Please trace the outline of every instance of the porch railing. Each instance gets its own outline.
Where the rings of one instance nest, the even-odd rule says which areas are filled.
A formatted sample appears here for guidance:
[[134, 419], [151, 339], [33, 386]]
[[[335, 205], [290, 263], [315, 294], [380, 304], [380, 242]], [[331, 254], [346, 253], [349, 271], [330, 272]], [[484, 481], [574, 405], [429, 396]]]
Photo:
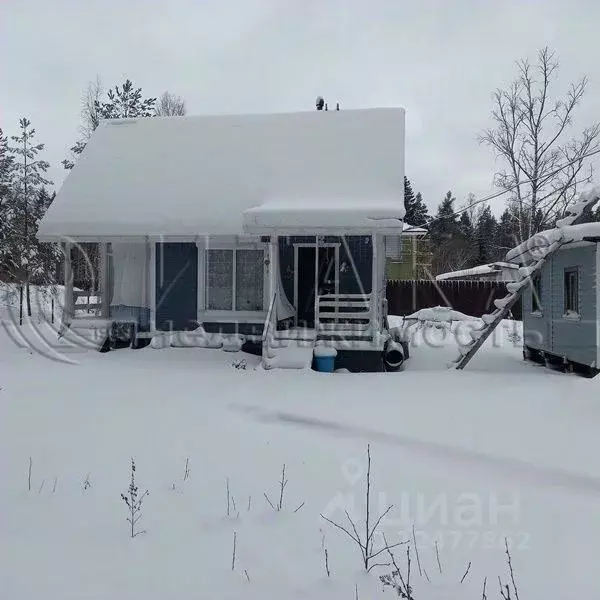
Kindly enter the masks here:
[[73, 306], [74, 318], [93, 318], [101, 316], [102, 304], [100, 293], [99, 291], [91, 291], [73, 290]]
[[316, 326], [317, 332], [324, 332], [328, 331], [350, 333], [372, 331], [374, 324], [374, 316], [371, 294], [324, 294], [316, 297]]

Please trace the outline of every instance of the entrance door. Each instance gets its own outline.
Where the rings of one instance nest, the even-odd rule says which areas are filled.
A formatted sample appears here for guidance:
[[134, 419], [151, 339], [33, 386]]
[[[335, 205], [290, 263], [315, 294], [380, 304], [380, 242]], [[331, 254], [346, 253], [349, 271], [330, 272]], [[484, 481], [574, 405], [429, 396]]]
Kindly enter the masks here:
[[297, 246], [297, 276], [297, 325], [301, 327], [314, 328], [315, 287], [319, 295], [336, 293], [338, 289], [338, 283], [339, 275], [337, 249], [335, 246], [319, 246], [318, 272], [316, 271], [315, 256], [315, 246]]
[[299, 246], [297, 249], [298, 254], [296, 278], [297, 276], [297, 326], [301, 327], [314, 328], [315, 290], [315, 246]]
[[173, 331], [194, 330], [197, 326], [197, 286], [198, 270], [197, 247], [195, 243], [156, 243], [156, 326], [158, 330]]
[[338, 272], [336, 256], [336, 247], [332, 246], [327, 246], [323, 247], [319, 247], [319, 263], [318, 286], [318, 295], [331, 294], [336, 294], [338, 287]]

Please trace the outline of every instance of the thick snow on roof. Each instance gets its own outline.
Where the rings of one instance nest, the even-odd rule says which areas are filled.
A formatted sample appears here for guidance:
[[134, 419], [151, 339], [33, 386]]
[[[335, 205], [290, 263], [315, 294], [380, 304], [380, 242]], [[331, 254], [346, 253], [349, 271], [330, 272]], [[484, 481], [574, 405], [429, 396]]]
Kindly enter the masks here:
[[244, 211], [244, 229], [250, 233], [295, 227], [315, 229], [326, 228], [337, 228], [402, 229], [404, 210], [402, 206], [396, 199], [382, 200], [373, 199], [369, 203], [337, 200], [333, 199], [317, 201], [312, 200], [304, 201], [267, 202]]
[[512, 249], [506, 255], [507, 261], [524, 263], [533, 260], [540, 259], [548, 247], [555, 242], [560, 241], [565, 244], [582, 241], [585, 237], [594, 238], [600, 236], [600, 223], [584, 223], [576, 225], [566, 225], [570, 222], [587, 207], [591, 208], [600, 199], [600, 185], [591, 185], [578, 196], [578, 202], [568, 207], [566, 217], [557, 221], [555, 228], [539, 232]]
[[[88, 237], [103, 236], [243, 234], [243, 211], [264, 204], [294, 202], [296, 207], [318, 203], [328, 207], [332, 221], [359, 209], [363, 219], [370, 214], [398, 219], [403, 217], [404, 138], [404, 111], [401, 107], [357, 110], [319, 111], [285, 114], [229, 116], [152, 118], [108, 121], [102, 123], [93, 135], [74, 169], [69, 174], [40, 226], [40, 238], [47, 239], [68, 236]], [[300, 222], [300, 210], [285, 213], [285, 226], [293, 226], [295, 218]]]
[[543, 231], [536, 234], [518, 246], [507, 253], [506, 258], [514, 263], [522, 263], [541, 258], [546, 248], [556, 241], [562, 240], [563, 244], [568, 244], [583, 241], [587, 238], [600, 238], [600, 222], [587, 223], [574, 225]]
[[428, 229], [410, 224], [411, 223], [403, 222], [403, 235], [414, 235], [418, 236], [423, 235], [428, 233]]
[[503, 269], [512, 269], [517, 270], [519, 265], [503, 262], [495, 262], [477, 266], [472, 268], [444, 273], [436, 276], [436, 280], [458, 279], [458, 278], [471, 276], [484, 275], [497, 272]]

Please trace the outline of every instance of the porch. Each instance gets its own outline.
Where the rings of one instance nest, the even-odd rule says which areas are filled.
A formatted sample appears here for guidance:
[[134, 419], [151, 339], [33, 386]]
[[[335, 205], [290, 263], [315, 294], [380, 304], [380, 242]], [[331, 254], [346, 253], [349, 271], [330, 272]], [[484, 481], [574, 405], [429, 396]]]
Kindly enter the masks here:
[[186, 331], [186, 337], [193, 346], [201, 333], [227, 338], [236, 337], [260, 345], [266, 340], [274, 346], [311, 345], [325, 343], [339, 349], [383, 349], [379, 336], [385, 327], [385, 296], [383, 236], [362, 233], [355, 235], [321, 235], [217, 236], [173, 242], [149, 240], [97, 242], [93, 254], [98, 257], [95, 265], [90, 263], [89, 289], [75, 289], [73, 262], [78, 251], [76, 243], [70, 242], [65, 245], [65, 301], [62, 330], [89, 330], [100, 326], [106, 336], [116, 324], [132, 326], [136, 338], [143, 339]]

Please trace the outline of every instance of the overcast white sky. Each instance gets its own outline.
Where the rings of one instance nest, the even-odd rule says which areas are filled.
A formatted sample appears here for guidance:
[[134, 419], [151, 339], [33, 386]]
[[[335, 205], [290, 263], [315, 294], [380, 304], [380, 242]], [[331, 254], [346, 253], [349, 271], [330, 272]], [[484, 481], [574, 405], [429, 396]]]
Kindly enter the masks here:
[[557, 51], [561, 63], [563, 84], [587, 74], [591, 82], [576, 123], [581, 126], [600, 120], [600, 2], [593, 0], [187, 0], [0, 0], [0, 126], [9, 134], [15, 133], [18, 117], [29, 116], [46, 148], [45, 158], [52, 163], [51, 176], [58, 188], [66, 173], [59, 164], [78, 135], [80, 98], [86, 83], [98, 74], [107, 88], [129, 77], [148, 95], [158, 95], [167, 89], [185, 98], [189, 114], [264, 112], [312, 110], [317, 94], [345, 108], [401, 105], [407, 109], [406, 171], [416, 191], [421, 191], [432, 210], [450, 188], [462, 204], [469, 191], [481, 196], [491, 191], [495, 163], [490, 150], [477, 144], [476, 134], [489, 124], [492, 91], [513, 79], [515, 59], [535, 56], [536, 50], [548, 44]]

